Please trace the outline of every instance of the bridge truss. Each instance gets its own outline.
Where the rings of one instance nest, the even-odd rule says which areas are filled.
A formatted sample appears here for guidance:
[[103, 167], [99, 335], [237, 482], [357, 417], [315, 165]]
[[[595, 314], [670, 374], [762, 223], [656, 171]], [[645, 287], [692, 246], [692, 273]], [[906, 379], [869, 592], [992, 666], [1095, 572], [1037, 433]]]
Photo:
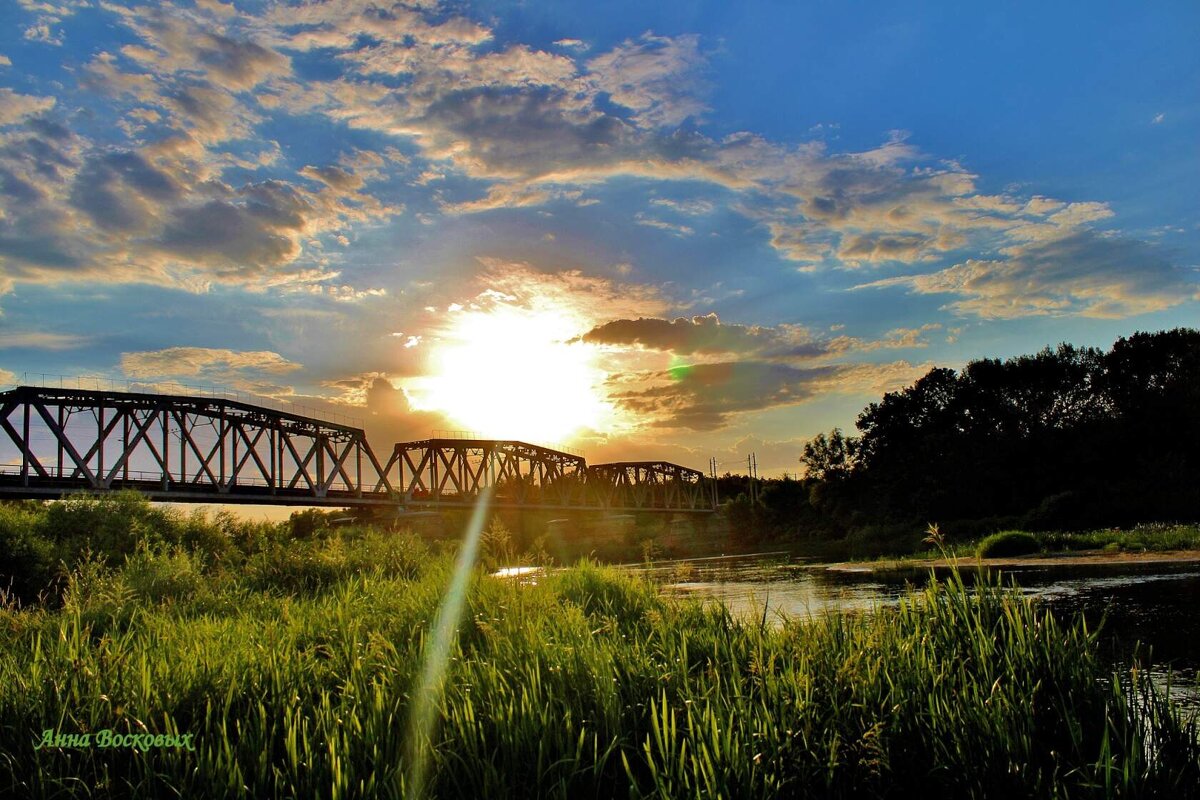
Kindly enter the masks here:
[[18, 454], [0, 471], [0, 495], [51, 498], [73, 491], [100, 491], [127, 488], [139, 489], [157, 500], [314, 505], [339, 505], [389, 501], [378, 479], [382, 473], [362, 430], [227, 399], [143, 393], [20, 387], [0, 394], [0, 425]]
[[469, 507], [485, 487], [495, 487], [493, 503], [499, 507], [623, 511], [713, 511], [701, 472], [665, 462], [629, 462], [588, 466], [582, 456], [516, 441], [473, 439], [432, 439], [396, 444], [386, 465], [377, 459], [362, 429], [228, 399], [182, 395], [21, 386], [0, 395], [0, 497], [54, 499], [68, 493], [136, 489], [159, 501], [333, 506], [424, 507]]

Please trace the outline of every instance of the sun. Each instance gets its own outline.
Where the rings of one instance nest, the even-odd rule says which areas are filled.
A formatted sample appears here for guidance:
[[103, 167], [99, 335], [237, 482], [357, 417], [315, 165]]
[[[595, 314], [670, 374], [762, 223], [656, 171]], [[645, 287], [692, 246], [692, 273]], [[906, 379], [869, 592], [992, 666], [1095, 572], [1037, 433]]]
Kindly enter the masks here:
[[485, 438], [514, 439], [546, 444], [565, 442], [584, 429], [599, 430], [612, 420], [614, 410], [601, 391], [605, 374], [597, 365], [597, 349], [577, 339], [586, 326], [576, 315], [566, 311], [532, 310], [508, 305], [482, 310], [454, 311], [451, 322], [430, 354], [428, 375], [412, 382], [411, 400], [418, 409], [438, 411], [455, 423]]

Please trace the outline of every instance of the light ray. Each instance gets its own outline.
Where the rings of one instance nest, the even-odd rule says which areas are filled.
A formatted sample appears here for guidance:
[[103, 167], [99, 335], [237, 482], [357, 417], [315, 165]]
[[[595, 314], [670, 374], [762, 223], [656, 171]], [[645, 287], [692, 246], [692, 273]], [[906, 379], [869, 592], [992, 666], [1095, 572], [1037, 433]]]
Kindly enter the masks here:
[[419, 682], [412, 696], [412, 709], [409, 716], [406, 753], [406, 768], [403, 796], [413, 798], [423, 798], [430, 757], [438, 702], [441, 696], [451, 648], [461, 617], [470, 580], [475, 566], [480, 535], [486, 521], [493, 487], [486, 487], [479, 495], [471, 518], [466, 528], [450, 582], [431, 628], [431, 634], [425, 641], [423, 666]]

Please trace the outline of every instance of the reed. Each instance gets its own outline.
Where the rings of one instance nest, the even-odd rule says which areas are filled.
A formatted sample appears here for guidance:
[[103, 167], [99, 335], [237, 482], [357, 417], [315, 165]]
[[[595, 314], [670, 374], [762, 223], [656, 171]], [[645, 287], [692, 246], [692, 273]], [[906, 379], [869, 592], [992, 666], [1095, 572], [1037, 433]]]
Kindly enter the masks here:
[[[435, 698], [425, 786], [434, 797], [671, 797], [1054, 796], [1187, 797], [1200, 785], [1197, 721], [1185, 719], [1140, 672], [1112, 676], [1096, 656], [1095, 635], [1082, 621], [1060, 621], [1010, 588], [987, 582], [967, 588], [957, 574], [910, 595], [895, 609], [770, 626], [735, 620], [721, 607], [662, 597], [653, 585], [625, 573], [586, 563], [524, 581], [473, 575], [441, 694]], [[216, 567], [176, 549], [135, 549], [121, 565], [87, 558], [69, 573], [59, 607], [0, 608], [0, 794], [16, 797], [405, 797], [407, 722], [426, 640], [451, 572], [449, 556], [427, 556], [414, 566], [403, 547], [370, 568], [320, 570], [321, 580], [263, 580], [260, 573]], [[45, 730], [194, 733], [195, 749], [33, 748]]]

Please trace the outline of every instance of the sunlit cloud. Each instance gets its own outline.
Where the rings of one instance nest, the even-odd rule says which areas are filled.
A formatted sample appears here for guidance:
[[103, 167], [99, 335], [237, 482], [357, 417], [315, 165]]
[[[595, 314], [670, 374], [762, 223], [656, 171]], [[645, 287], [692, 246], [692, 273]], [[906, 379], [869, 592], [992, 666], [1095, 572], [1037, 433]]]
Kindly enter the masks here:
[[[1200, 293], [1185, 219], [1142, 220], [1128, 198], [1003, 170], [987, 152], [958, 148], [901, 114], [912, 134], [814, 114], [726, 115], [729, 65], [723, 32], [616, 27], [608, 34], [564, 23], [534, 35], [505, 14], [464, 5], [366, 0], [237, 6], [217, 0], [136, 5], [59, 0], [19, 0], [0, 69], [0, 289], [5, 322], [18, 317], [6, 346], [25, 358], [86, 354], [95, 368], [148, 379], [171, 375], [316, 397], [333, 405], [360, 409], [383, 436], [425, 435], [443, 425], [630, 444], [630, 432], [739, 430], [763, 411], [895, 387], [922, 368], [907, 361], [873, 363], [885, 355], [944, 359], [948, 341], [968, 348], [975, 326], [1024, 317], [1118, 319], [1163, 312], [1183, 314]], [[136, 347], [87, 339], [89, 313], [137, 321], [152, 312], [168, 321], [157, 334], [140, 327]], [[540, 408], [557, 401], [579, 412], [567, 422], [520, 407], [486, 416], [461, 400], [500, 388]], [[221, 348], [179, 348], [179, 342], [209, 342], [208, 320], [180, 323], [201, 300], [225, 317]], [[74, 315], [42, 334], [48, 308], [68, 303]], [[1168, 99], [1138, 111], [1143, 125], [1164, 123]]]
[[171, 383], [175, 381], [194, 382], [216, 388], [250, 392], [267, 397], [293, 394], [292, 388], [276, 383], [280, 378], [301, 369], [301, 365], [290, 361], [279, 354], [271, 351], [237, 351], [220, 348], [186, 347], [173, 347], [160, 350], [121, 353], [120, 368], [124, 376], [153, 382]]
[[886, 279], [865, 284], [858, 288], [904, 287], [918, 294], [945, 294], [956, 298], [947, 307], [959, 314], [994, 319], [1066, 314], [1100, 318], [1118, 318], [1167, 309], [1200, 297], [1200, 287], [1181, 270], [1173, 266], [1158, 248], [1137, 240], [1099, 236], [1086, 230], [1061, 238], [1035, 241], [1008, 249], [1003, 260], [971, 259], [934, 273]]

